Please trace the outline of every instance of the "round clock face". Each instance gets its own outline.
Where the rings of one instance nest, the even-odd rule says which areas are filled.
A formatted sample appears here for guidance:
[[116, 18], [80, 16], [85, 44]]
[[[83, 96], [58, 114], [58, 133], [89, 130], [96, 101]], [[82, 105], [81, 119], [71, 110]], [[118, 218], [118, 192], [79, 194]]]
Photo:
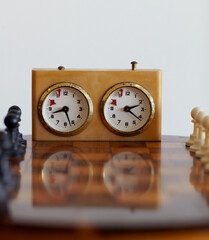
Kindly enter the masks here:
[[[71, 200], [80, 196], [86, 190], [92, 179], [93, 172], [91, 163], [86, 159], [84, 154], [76, 153], [76, 156], [80, 159], [73, 159], [73, 156], [75, 156], [75, 153], [69, 151], [63, 150], [54, 153], [48, 157], [48, 159], [44, 162], [41, 173], [41, 179], [47, 191], [54, 197], [58, 199], [66, 199], [69, 195]], [[85, 175], [83, 175], [83, 169], [84, 167], [87, 171]]]
[[154, 102], [152, 97], [148, 91], [138, 84], [128, 82], [126, 83], [120, 83], [115, 85], [108, 90], [105, 94], [102, 100], [101, 107], [102, 118], [104, 123], [107, 127], [111, 131], [119, 135], [126, 136], [131, 136], [136, 135], [140, 133], [146, 129], [150, 124], [154, 116], [155, 108]]
[[84, 129], [90, 121], [93, 111], [93, 107], [92, 102], [88, 94], [79, 86], [75, 84], [71, 83], [59, 83], [52, 86], [45, 91], [42, 95], [40, 99], [38, 107], [39, 117], [42, 123], [48, 130], [56, 135], [66, 136], [67, 135], [73, 135], [78, 133]]
[[121, 195], [127, 193], [127, 194], [134, 193], [144, 193], [149, 190], [153, 183], [153, 179], [154, 171], [152, 163], [148, 159], [144, 159], [142, 155], [132, 152], [119, 152], [112, 157], [105, 165], [103, 175], [105, 183], [109, 190], [113, 193], [117, 193]]

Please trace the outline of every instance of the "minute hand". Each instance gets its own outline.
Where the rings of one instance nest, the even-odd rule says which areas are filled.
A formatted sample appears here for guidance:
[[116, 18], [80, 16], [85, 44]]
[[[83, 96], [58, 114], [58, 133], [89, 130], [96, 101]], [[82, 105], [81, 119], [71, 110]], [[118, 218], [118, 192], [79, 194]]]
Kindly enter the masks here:
[[141, 118], [137, 117], [133, 112], [129, 110], [128, 112], [138, 119], [139, 120], [141, 121]]
[[70, 126], [71, 128], [71, 123], [67, 112], [65, 111], [66, 116]]

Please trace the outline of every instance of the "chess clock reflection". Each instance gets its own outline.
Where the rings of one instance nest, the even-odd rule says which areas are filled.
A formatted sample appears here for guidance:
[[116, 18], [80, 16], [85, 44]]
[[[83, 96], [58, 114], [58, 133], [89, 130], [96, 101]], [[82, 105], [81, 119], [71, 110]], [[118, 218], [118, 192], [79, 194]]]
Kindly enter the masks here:
[[68, 179], [68, 170], [70, 166], [69, 167], [72, 157], [72, 153], [70, 152], [66, 152], [62, 151], [64, 152], [58, 152], [51, 155], [44, 164], [43, 166], [42, 173], [42, 177], [44, 185], [49, 193], [51, 193], [53, 196], [58, 197], [62, 196], [66, 191], [65, 187]]
[[[92, 173], [92, 168], [90, 163], [84, 159], [77, 161], [72, 158], [72, 152], [66, 151], [61, 151], [51, 155], [43, 165], [42, 174], [42, 179], [45, 187], [50, 194], [54, 197], [60, 199], [65, 198], [67, 194], [74, 191], [77, 183], [79, 183], [79, 193], [83, 193], [87, 187], [91, 179]], [[82, 169], [84, 167], [88, 168], [89, 174], [82, 176]], [[81, 182], [81, 177], [83, 178]]]
[[[113, 196], [122, 203], [128, 204], [127, 203], [139, 205], [143, 200], [143, 196], [150, 191], [151, 191], [154, 183], [154, 167], [152, 163], [149, 159], [144, 159], [140, 154], [132, 152], [120, 152], [120, 153], [113, 155], [112, 159], [105, 164], [104, 169], [104, 181], [107, 187]], [[148, 204], [150, 202], [145, 202]]]
[[[92, 167], [91, 163], [87, 160], [83, 154], [78, 158], [77, 153], [75, 159], [71, 147], [67, 146], [52, 147], [52, 145], [56, 146], [56, 143], [51, 143], [49, 149], [49, 154], [43, 153], [39, 160], [37, 159], [35, 160], [38, 167], [42, 167], [37, 172], [37, 168], [33, 168], [33, 186], [35, 186], [37, 182], [38, 184], [39, 193], [37, 191], [34, 196], [34, 201], [35, 203], [40, 200], [45, 205], [57, 204], [68, 201], [68, 197], [73, 198], [79, 197], [84, 193], [91, 181], [92, 177]], [[41, 199], [39, 194], [43, 194], [42, 195]], [[37, 186], [33, 189], [37, 190]], [[83, 173], [86, 172], [86, 174]]]
[[59, 143], [50, 143], [46, 150], [40, 154], [41, 144], [45, 144], [40, 142], [38, 146], [34, 147], [33, 152], [33, 206], [72, 206], [111, 207], [150, 208], [155, 208], [159, 206], [159, 183], [160, 179], [159, 162], [152, 160], [150, 154], [140, 154], [131, 147], [124, 150], [122, 145], [117, 148], [117, 152], [113, 151], [111, 144], [99, 143], [92, 144], [84, 143], [74, 143], [70, 146], [67, 145], [63, 146]]

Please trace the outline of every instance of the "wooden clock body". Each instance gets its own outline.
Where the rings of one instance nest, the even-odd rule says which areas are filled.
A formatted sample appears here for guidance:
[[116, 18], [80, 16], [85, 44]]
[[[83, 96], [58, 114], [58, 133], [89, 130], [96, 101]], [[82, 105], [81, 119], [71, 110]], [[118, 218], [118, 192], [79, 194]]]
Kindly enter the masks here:
[[[162, 85], [162, 72], [159, 70], [84, 70], [67, 70], [69, 69], [61, 70], [37, 69], [32, 71], [32, 139], [38, 141], [112, 141], [161, 141], [161, 107]], [[38, 103], [43, 92], [53, 85], [62, 82], [67, 82], [74, 83], [82, 87], [89, 95], [93, 104], [93, 115], [90, 123], [86, 129], [79, 133], [73, 136], [57, 136], [47, 130], [40, 121], [38, 114]], [[107, 90], [114, 85], [123, 82], [131, 82], [139, 84], [149, 91], [153, 98], [155, 106], [155, 115], [149, 127], [143, 132], [135, 136], [120, 136], [115, 134], [106, 128], [101, 118], [101, 111], [100, 107], [102, 98]]]

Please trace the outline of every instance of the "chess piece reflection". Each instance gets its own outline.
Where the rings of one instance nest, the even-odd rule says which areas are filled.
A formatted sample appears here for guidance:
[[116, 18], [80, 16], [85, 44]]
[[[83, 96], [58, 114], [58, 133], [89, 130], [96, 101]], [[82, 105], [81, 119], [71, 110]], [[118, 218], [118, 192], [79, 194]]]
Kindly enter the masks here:
[[194, 159], [193, 163], [193, 167], [191, 168], [190, 177], [190, 181], [196, 191], [200, 193], [203, 196], [209, 206], [209, 174], [206, 173], [204, 168], [203, 168], [202, 164], [199, 160], [195, 159]]

